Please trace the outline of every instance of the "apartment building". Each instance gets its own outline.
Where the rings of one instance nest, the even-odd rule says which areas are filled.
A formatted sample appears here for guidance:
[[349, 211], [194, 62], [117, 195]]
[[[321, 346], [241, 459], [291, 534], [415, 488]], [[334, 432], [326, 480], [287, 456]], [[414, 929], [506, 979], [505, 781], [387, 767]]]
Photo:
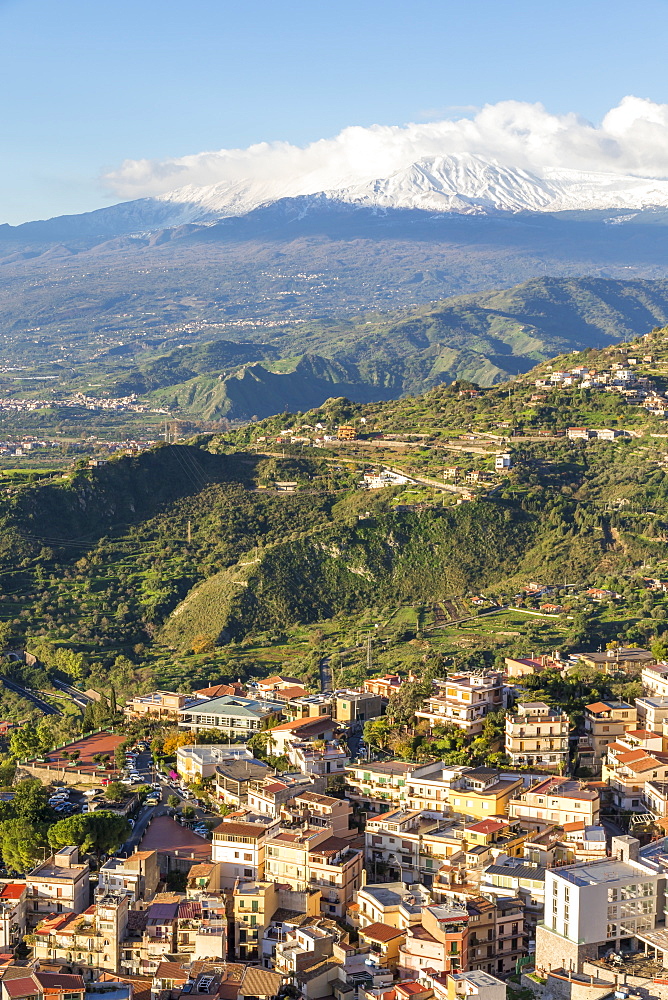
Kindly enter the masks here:
[[263, 698], [271, 698], [273, 692], [287, 689], [301, 685], [301, 681], [297, 678], [287, 676], [273, 675], [268, 678], [257, 680], [254, 686]]
[[27, 918], [29, 927], [33, 927], [46, 915], [66, 913], [81, 913], [87, 908], [89, 900], [89, 864], [79, 862], [78, 850], [77, 846], [68, 846], [61, 849], [35, 868], [26, 876], [27, 896]]
[[275, 882], [260, 880], [239, 880], [235, 883], [231, 897], [231, 916], [234, 945], [234, 958], [248, 962], [257, 962], [262, 952], [262, 943], [265, 932], [279, 906], [279, 888]]
[[115, 856], [108, 859], [100, 868], [96, 897], [105, 897], [111, 895], [123, 894], [128, 896], [130, 902], [151, 900], [156, 892], [161, 878], [157, 851], [137, 851], [125, 860]]
[[585, 706], [584, 721], [585, 737], [579, 742], [578, 751], [581, 764], [599, 771], [607, 752], [607, 746], [623, 736], [626, 730], [635, 728], [637, 720], [637, 708], [621, 701], [600, 701]]
[[280, 816], [285, 805], [297, 795], [307, 791], [318, 792], [326, 786], [326, 781], [312, 775], [295, 772], [293, 773], [283, 773], [279, 776], [272, 773], [259, 780], [249, 782], [247, 790], [247, 807], [253, 813], [276, 818]]
[[200, 782], [213, 776], [218, 765], [231, 760], [249, 760], [253, 758], [252, 752], [243, 744], [213, 744], [203, 745], [184, 746], [177, 749], [177, 758], [176, 769], [179, 776], [184, 782], [191, 783]]
[[507, 814], [508, 801], [517, 795], [524, 783], [521, 776], [500, 772], [495, 768], [455, 766], [447, 766], [440, 762], [421, 766], [413, 770], [408, 781], [406, 802], [409, 808], [444, 817], [453, 813], [480, 819]]
[[416, 977], [424, 967], [428, 967], [442, 973], [461, 970], [468, 968], [469, 952], [469, 915], [465, 903], [428, 905], [422, 909], [420, 923], [409, 926], [406, 931], [406, 940], [400, 948], [399, 966], [402, 974], [408, 977]]
[[149, 694], [137, 696], [129, 700], [124, 707], [124, 714], [128, 720], [146, 718], [162, 721], [179, 721], [179, 711], [197, 703], [199, 699], [195, 696], [171, 691], [158, 690]]
[[357, 920], [361, 930], [372, 924], [380, 923], [399, 928], [405, 928], [414, 923], [418, 923], [423, 906], [432, 904], [434, 900], [429, 890], [422, 883], [407, 884], [402, 881], [383, 883], [368, 883], [359, 889], [356, 895]]
[[416, 711], [416, 718], [427, 720], [431, 729], [441, 725], [454, 725], [461, 729], [469, 736], [476, 736], [482, 732], [484, 718], [490, 712], [497, 711], [504, 707], [504, 689], [502, 672], [489, 672], [480, 673], [464, 673], [450, 675], [446, 680], [438, 682], [439, 692], [426, 700], [424, 707]]
[[265, 848], [265, 870], [267, 879], [285, 884], [301, 892], [310, 886], [321, 890], [321, 913], [336, 920], [343, 918], [361, 883], [364, 860], [363, 851], [351, 848], [349, 841], [331, 836], [328, 829], [318, 830], [310, 829], [296, 831], [283, 831], [268, 839]]
[[337, 726], [328, 714], [316, 717], [304, 717], [272, 726], [269, 735], [271, 750], [277, 757], [287, 754], [293, 741], [303, 743], [321, 741], [329, 742], [333, 740]]
[[345, 744], [334, 741], [308, 741], [294, 740], [288, 744], [286, 755], [291, 766], [302, 773], [311, 775], [316, 778], [327, 778], [334, 775], [344, 775], [346, 766], [349, 760]]
[[514, 971], [518, 959], [526, 953], [524, 933], [524, 905], [520, 898], [499, 898], [494, 902], [482, 896], [466, 899], [469, 935], [467, 944], [468, 962], [468, 971], [477, 971], [505, 975]]
[[421, 811], [399, 808], [375, 817], [368, 816], [365, 833], [365, 853], [367, 870], [373, 882], [383, 876], [409, 884], [423, 881], [428, 885], [444, 861], [462, 850], [462, 830], [453, 830], [453, 823], [426, 817]]
[[564, 770], [568, 763], [568, 738], [570, 726], [568, 715], [553, 708], [543, 702], [520, 703], [516, 709], [506, 714], [505, 723], [505, 751], [513, 766], [530, 766], [545, 767], [555, 770]]
[[522, 855], [527, 838], [527, 834], [521, 827], [518, 821], [502, 817], [495, 817], [481, 820], [467, 824], [463, 830], [462, 848], [465, 853], [465, 863], [468, 870], [474, 870], [490, 863], [499, 856], [517, 857]]
[[341, 724], [363, 724], [370, 719], [377, 718], [382, 715], [385, 703], [383, 697], [365, 689], [343, 689], [335, 692], [334, 701], [334, 718]]
[[496, 901], [503, 898], [520, 898], [525, 906], [525, 918], [527, 926], [531, 926], [542, 912], [545, 888], [545, 867], [537, 860], [532, 860], [532, 843], [526, 843], [524, 857], [509, 857], [499, 856], [494, 863], [483, 868], [479, 890], [486, 896]]
[[[576, 654], [582, 662], [589, 666], [599, 669], [603, 669], [606, 673], [611, 673], [643, 670], [654, 662], [654, 655], [648, 650], [633, 647], [612, 649], [601, 652], [584, 652]], [[595, 600], [601, 600], [616, 596], [610, 592], [591, 590], [589, 595]]]
[[350, 764], [345, 768], [347, 787], [347, 794], [351, 801], [357, 802], [364, 808], [370, 811], [381, 812], [386, 810], [389, 804], [400, 806], [407, 803], [407, 780], [412, 773], [418, 769], [420, 765], [396, 761], [383, 763], [364, 763]]
[[643, 666], [640, 679], [643, 686], [643, 695], [660, 698], [668, 698], [668, 663], [661, 662], [659, 663], [650, 663]]
[[48, 917], [41, 921], [34, 932], [34, 957], [41, 963], [61, 963], [88, 982], [98, 978], [101, 969], [116, 974], [120, 969], [121, 943], [127, 932], [129, 900], [126, 894], [110, 894], [99, 898], [97, 903], [81, 913], [70, 913]]
[[212, 861], [220, 865], [220, 884], [223, 889], [231, 889], [238, 879], [263, 879], [265, 862], [265, 843], [276, 829], [276, 824], [267, 827], [255, 823], [231, 821], [224, 821], [214, 829], [212, 841]]
[[334, 710], [333, 705], [334, 695], [330, 692], [295, 697], [285, 704], [283, 714], [289, 722], [305, 718], [318, 718], [322, 716], [332, 717]]
[[210, 700], [202, 700], [178, 711], [178, 727], [195, 731], [215, 729], [224, 733], [226, 737], [241, 740], [248, 739], [256, 733], [281, 718], [283, 703], [257, 700], [232, 696], [224, 696]]
[[227, 758], [217, 764], [214, 773], [215, 795], [217, 799], [227, 805], [237, 808], [247, 804], [250, 789], [254, 784], [275, 773], [268, 765], [253, 758]]
[[327, 829], [332, 836], [342, 839], [349, 839], [357, 834], [357, 828], [351, 829], [353, 811], [350, 802], [346, 799], [340, 799], [307, 790], [293, 795], [280, 810], [283, 824], [309, 826], [316, 829]]
[[643, 792], [645, 783], [649, 781], [668, 781], [668, 753], [647, 750], [643, 747], [635, 747], [626, 739], [608, 745], [607, 755], [602, 768], [602, 779], [609, 784], [614, 804], [619, 808], [630, 811], [643, 811]]
[[536, 968], [565, 967], [581, 972], [583, 962], [602, 958], [612, 951], [617, 953], [636, 947], [637, 941], [653, 931], [659, 920], [663, 920], [663, 900], [660, 888], [661, 875], [639, 861], [638, 842], [631, 837], [619, 837], [612, 840], [613, 857], [598, 861], [552, 869], [546, 872], [544, 921], [536, 928]]
[[380, 923], [375, 923], [367, 926], [359, 931], [359, 939], [362, 946], [369, 947], [369, 957], [379, 966], [383, 968], [393, 970], [397, 968], [400, 957], [400, 948], [405, 942], [407, 930]]
[[586, 783], [564, 777], [551, 776], [533, 784], [509, 802], [509, 816], [538, 830], [547, 825], [563, 827], [569, 824], [582, 822], [586, 826], [594, 826], [598, 824], [600, 811], [600, 796], [597, 789], [588, 787]]
[[12, 952], [21, 942], [26, 932], [27, 920], [27, 887], [25, 882], [9, 882], [0, 884], [0, 950], [6, 954]]
[[655, 697], [647, 696], [640, 698], [636, 698], [635, 702], [638, 726], [650, 731], [661, 733], [663, 729], [664, 722], [668, 721], [668, 697]]
[[193, 961], [201, 959], [225, 959], [227, 951], [228, 923], [225, 904], [221, 898], [219, 906], [212, 906], [211, 901], [207, 901], [206, 910], [201, 900], [180, 901], [176, 921], [176, 945], [179, 954], [188, 954]]
[[[389, 699], [393, 694], [397, 693], [405, 681], [397, 674], [387, 674], [381, 677], [369, 678], [364, 681], [363, 686], [364, 690], [373, 694], [379, 695], [385, 699]], [[411, 681], [416, 679], [410, 674], [407, 681]]]

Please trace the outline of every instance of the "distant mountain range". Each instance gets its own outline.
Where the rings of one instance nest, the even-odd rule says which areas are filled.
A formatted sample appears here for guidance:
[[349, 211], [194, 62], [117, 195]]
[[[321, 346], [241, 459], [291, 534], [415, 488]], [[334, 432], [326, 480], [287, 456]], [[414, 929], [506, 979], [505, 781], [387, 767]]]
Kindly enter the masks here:
[[395, 173], [363, 183], [346, 183], [325, 191], [318, 190], [308, 175], [257, 181], [228, 182], [199, 187], [185, 186], [160, 196], [132, 201], [76, 216], [69, 216], [16, 227], [0, 227], [1, 236], [21, 239], [50, 234], [64, 236], [119, 236], [134, 232], [148, 232], [190, 224], [210, 224], [223, 219], [241, 216], [286, 199], [300, 199], [302, 212], [321, 210], [325, 202], [381, 210], [408, 209], [453, 214], [542, 213], [623, 210], [634, 213], [647, 209], [668, 208], [668, 181], [630, 175], [552, 168], [545, 170], [543, 177], [524, 169], [508, 167], [470, 153], [426, 157]]
[[[359, 401], [417, 391], [440, 380], [464, 376], [491, 385], [552, 354], [643, 332], [665, 321], [665, 283], [668, 278], [668, 180], [552, 169], [541, 176], [468, 155], [425, 158], [390, 177], [320, 192], [310, 190], [308, 179], [179, 189], [163, 197], [133, 201], [93, 212], [0, 229], [0, 336], [4, 365], [59, 378], [48, 385], [134, 386], [182, 409], [208, 415], [255, 415], [295, 406], [301, 392], [309, 406], [333, 385]], [[21, 372], [0, 376], [2, 393], [21, 388]], [[194, 370], [187, 366], [188, 349], [213, 344], [204, 353]], [[519, 303], [517, 291], [498, 291], [522, 284], [528, 297]]]

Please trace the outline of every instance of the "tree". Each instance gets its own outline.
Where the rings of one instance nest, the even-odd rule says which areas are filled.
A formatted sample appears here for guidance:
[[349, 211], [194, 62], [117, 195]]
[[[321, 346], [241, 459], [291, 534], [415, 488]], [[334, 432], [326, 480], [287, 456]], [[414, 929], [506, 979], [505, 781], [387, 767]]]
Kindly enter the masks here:
[[167, 805], [173, 808], [178, 808], [180, 801], [179, 797], [173, 794], [170, 794], [167, 800]]
[[13, 731], [10, 736], [10, 752], [13, 757], [20, 760], [27, 759], [38, 755], [40, 751], [40, 741], [36, 728], [31, 725], [27, 725]]
[[48, 829], [48, 842], [54, 850], [73, 844], [77, 845], [83, 854], [94, 854], [98, 859], [102, 853], [112, 853], [126, 840], [130, 833], [130, 826], [126, 818], [110, 811], [96, 811], [96, 812], [73, 816], [59, 821]]
[[164, 756], [173, 756], [180, 747], [189, 745], [193, 745], [196, 741], [192, 734], [181, 732], [170, 732], [164, 738], [162, 748]]
[[25, 779], [14, 785], [14, 796], [11, 805], [16, 816], [32, 824], [38, 824], [50, 821], [54, 815], [48, 803], [48, 792], [38, 779]]
[[36, 863], [44, 858], [46, 843], [42, 831], [27, 820], [20, 818], [14, 818], [0, 822], [0, 849], [4, 862], [9, 870], [19, 873], [23, 873], [35, 867]]
[[127, 792], [126, 786], [121, 781], [113, 781], [108, 784], [104, 793], [104, 797], [109, 801], [116, 802], [125, 799]]

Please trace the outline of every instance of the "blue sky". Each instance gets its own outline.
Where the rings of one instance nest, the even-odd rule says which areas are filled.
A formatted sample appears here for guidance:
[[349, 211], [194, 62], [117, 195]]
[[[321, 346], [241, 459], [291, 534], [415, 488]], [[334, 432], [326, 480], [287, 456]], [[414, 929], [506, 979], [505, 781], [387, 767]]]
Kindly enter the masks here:
[[574, 112], [596, 122], [629, 93], [660, 103], [668, 101], [665, 70], [667, 0], [561, 2], [410, 0], [336, 0], [234, 0], [57, 0], [0, 0], [3, 155], [0, 159], [0, 221], [15, 222], [96, 208], [120, 199], [101, 179], [127, 159], [165, 160], [199, 152], [279, 140], [302, 146], [352, 125], [400, 125], [468, 114], [468, 109], [509, 99], [543, 103], [551, 114]]

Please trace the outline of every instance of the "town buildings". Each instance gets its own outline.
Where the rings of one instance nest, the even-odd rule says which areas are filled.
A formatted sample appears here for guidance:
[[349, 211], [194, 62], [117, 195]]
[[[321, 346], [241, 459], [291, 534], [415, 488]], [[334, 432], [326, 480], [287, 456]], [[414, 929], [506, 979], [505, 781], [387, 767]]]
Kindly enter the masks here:
[[35, 868], [26, 876], [27, 898], [27, 917], [29, 926], [35, 926], [45, 915], [68, 913], [82, 913], [88, 904], [89, 894], [89, 864], [79, 862], [79, 853], [77, 847], [69, 846], [61, 849]]
[[220, 730], [225, 736], [243, 740], [249, 738], [273, 721], [278, 721], [281, 716], [281, 703], [263, 701], [226, 695], [212, 700], [197, 701], [179, 710], [179, 727], [196, 731], [212, 729]]
[[586, 706], [584, 717], [584, 737], [579, 741], [578, 751], [582, 765], [599, 771], [607, 753], [607, 747], [624, 734], [626, 730], [634, 728], [637, 718], [637, 710], [629, 704], [619, 701], [599, 701]]
[[552, 708], [543, 702], [525, 702], [517, 705], [516, 709], [507, 713], [505, 721], [505, 751], [512, 765], [546, 767], [557, 770], [565, 770], [568, 759], [568, 740], [570, 725], [568, 714]]
[[454, 725], [461, 729], [469, 736], [479, 735], [482, 731], [484, 718], [490, 712], [497, 711], [504, 707], [503, 673], [499, 672], [484, 672], [479, 674], [471, 673], [450, 675], [447, 680], [439, 683], [439, 692], [426, 700], [425, 706], [416, 711], [416, 717], [427, 721], [432, 729], [439, 725]]

